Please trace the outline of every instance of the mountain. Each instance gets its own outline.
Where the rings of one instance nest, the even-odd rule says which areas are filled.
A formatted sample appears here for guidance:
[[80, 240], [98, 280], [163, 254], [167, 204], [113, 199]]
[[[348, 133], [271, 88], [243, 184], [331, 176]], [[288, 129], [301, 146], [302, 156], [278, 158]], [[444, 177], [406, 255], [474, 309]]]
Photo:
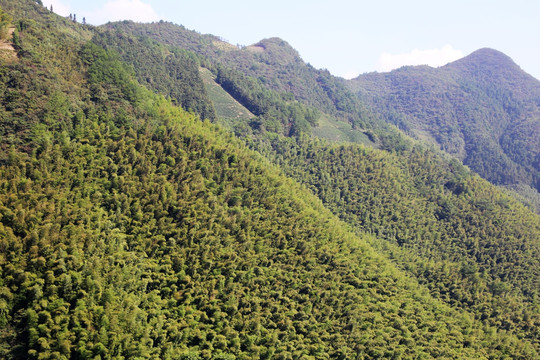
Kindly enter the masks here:
[[375, 73], [362, 75], [348, 83], [363, 101], [369, 104], [389, 122], [395, 124], [412, 136], [432, 143], [461, 160], [481, 176], [498, 185], [532, 190], [536, 197], [540, 188], [540, 82], [520, 69], [508, 56], [491, 49], [481, 49], [462, 59], [436, 69], [425, 66], [403, 68], [387, 73]]
[[[0, 5], [15, 30], [10, 40], [15, 57], [0, 58], [0, 355], [5, 359], [158, 358], [162, 359], [339, 358], [375, 358], [536, 359], [540, 351], [538, 299], [540, 259], [540, 221], [537, 215], [451, 158], [410, 139], [370, 114], [338, 78], [302, 63], [292, 48], [277, 38], [261, 41], [255, 50], [234, 48], [213, 36], [187, 32], [184, 28], [164, 23], [142, 25], [127, 22], [97, 27], [79, 24], [53, 14], [35, 1], [0, 0]], [[347, 124], [366, 145], [335, 143], [314, 136], [318, 121]], [[198, 51], [163, 41], [154, 34], [163, 26], [169, 38], [197, 45]], [[250, 60], [251, 54], [262, 52], [281, 61]], [[290, 77], [291, 92], [280, 88], [294, 69], [306, 71]], [[294, 64], [270, 85], [268, 79], [281, 71], [283, 63]], [[261, 62], [267, 65], [264, 76], [255, 77]], [[252, 61], [251, 73], [239, 64]], [[304, 93], [306, 83], [318, 86]], [[227, 51], [230, 57], [213, 57]]]
[[[323, 118], [332, 124], [349, 123], [349, 130], [340, 133], [343, 137], [347, 137], [351, 125], [358, 130], [375, 126], [373, 117], [357, 99], [341, 80], [332, 76], [328, 71], [316, 69], [302, 61], [298, 53], [284, 40], [277, 38], [265, 39], [253, 45], [242, 47], [233, 46], [212, 35], [202, 35], [194, 31], [188, 30], [181, 26], [166, 22], [160, 22], [149, 24], [140, 24], [128, 21], [104, 25], [117, 36], [131, 36], [150, 39], [169, 46], [189, 51], [199, 56], [203, 65], [211, 69], [220, 65], [228, 70], [247, 76], [267, 90], [289, 95], [307, 106], [316, 108], [324, 114]], [[381, 122], [377, 126], [384, 126]], [[355, 132], [362, 134], [361, 130]]]
[[298, 101], [318, 109], [321, 113], [312, 131], [317, 136], [335, 141], [349, 141], [367, 144], [373, 139], [371, 131], [389, 133], [386, 123], [395, 125], [417, 139], [429, 142], [458, 158], [489, 181], [504, 186], [533, 208], [540, 209], [540, 196], [537, 187], [539, 177], [538, 164], [538, 80], [525, 73], [505, 55], [494, 50], [483, 49], [462, 60], [438, 69], [424, 67], [408, 67], [386, 74], [367, 74], [349, 82], [335, 77], [326, 71], [315, 69], [302, 61], [298, 53], [284, 41], [278, 38], [268, 39], [247, 47], [233, 46], [212, 35], [202, 35], [171, 23], [137, 24], [132, 21], [106, 25], [120, 33], [153, 38], [161, 43], [191, 51], [214, 64], [220, 64], [255, 79], [268, 89], [281, 93], [290, 93]]
[[[323, 71], [313, 69], [299, 61], [296, 53], [283, 40], [271, 39], [266, 47], [277, 52], [276, 47], [290, 54], [297, 71], [292, 71], [277, 60], [262, 61], [252, 56], [252, 51], [229, 46], [225, 54], [212, 50], [201, 45], [194, 47], [190, 44], [200, 42], [201, 35], [172, 24], [162, 23], [146, 25], [124, 22], [107, 25], [107, 29], [123, 39], [125, 44], [134, 42], [129, 37], [150, 38], [159, 43], [194, 51], [200, 58], [201, 64], [217, 74], [217, 84], [258, 117], [235, 122], [232, 127], [237, 135], [249, 139], [251, 146], [278, 165], [292, 177], [310, 187], [334, 213], [362, 231], [375, 232], [379, 238], [398, 247], [394, 260], [428, 285], [434, 295], [456, 306], [465, 308], [473, 306], [478, 310], [477, 317], [500, 324], [499, 311], [489, 313], [484, 304], [489, 303], [511, 315], [504, 321], [507, 328], [519, 328], [533, 336], [527, 320], [523, 321], [521, 314], [528, 313], [523, 319], [537, 316], [534, 306], [536, 295], [535, 291], [538, 274], [531, 274], [529, 269], [534, 268], [538, 252], [536, 219], [531, 216], [530, 223], [513, 234], [502, 229], [515, 229], [516, 223], [500, 221], [493, 230], [477, 229], [471, 223], [478, 216], [506, 218], [505, 211], [500, 208], [507, 200], [500, 200], [496, 207], [500, 209], [492, 213], [494, 198], [481, 200], [479, 194], [484, 191], [473, 184], [474, 190], [462, 182], [472, 176], [455, 164], [448, 166], [447, 159], [436, 165], [428, 158], [418, 158], [415, 148], [364, 109], [340, 80]], [[327, 164], [313, 162], [313, 154], [328, 154], [333, 159], [335, 150], [303, 139], [299, 147], [296, 138], [299, 129], [317, 134], [319, 124], [332, 116], [365, 127], [359, 130], [350, 127], [345, 131], [364, 135], [368, 141], [349, 135], [349, 139], [400, 153], [400, 165], [390, 170], [395, 178], [405, 166], [409, 174], [431, 172], [436, 168], [446, 168], [447, 172], [428, 179], [423, 176], [402, 178], [401, 183], [415, 190], [415, 195], [403, 194], [390, 201], [380, 199], [385, 195], [377, 193], [383, 178], [371, 175], [366, 181], [371, 180], [379, 184], [368, 191], [359, 191], [358, 174], [352, 175], [352, 170], [360, 168], [373, 159], [363, 152], [356, 152], [348, 162], [334, 163], [335, 159], [330, 161], [332, 170], [327, 169]], [[524, 238], [532, 250], [530, 258], [518, 266], [513, 260], [508, 261], [528, 275], [516, 275], [516, 278], [528, 279], [527, 285], [509, 280], [507, 264], [499, 268], [490, 261], [496, 256], [490, 249], [499, 248], [505, 253], [514, 251], [506, 248], [516, 238]], [[470, 198], [469, 192], [477, 201], [472, 208], [476, 215], [455, 211], [465, 206], [458, 198]], [[441, 245], [433, 247], [418, 234], [443, 234]], [[395, 211], [402, 206], [413, 212], [425, 214], [417, 230], [410, 231], [419, 222], [413, 217], [407, 218], [408, 211]], [[327, 106], [311, 97], [302, 97], [309, 88], [312, 94], [323, 94], [329, 101]], [[401, 194], [403, 190], [393, 179], [384, 193]], [[513, 289], [507, 301], [500, 301], [499, 288]], [[473, 267], [475, 281], [471, 282], [462, 268]], [[312, 122], [315, 115], [305, 116], [313, 106], [319, 112], [317, 123]], [[433, 261], [434, 252], [440, 252], [430, 270], [425, 269], [426, 260]], [[421, 203], [437, 204], [433, 209], [417, 208], [419, 198]], [[278, 86], [281, 77], [288, 79], [289, 89]], [[357, 204], [369, 203], [362, 216]], [[356, 189], [344, 197], [344, 187]], [[334, 177], [342, 178], [340, 182], [322, 180]], [[463, 243], [463, 234], [472, 239], [470, 243]], [[271, 132], [277, 132], [277, 138], [266, 138]], [[527, 304], [524, 308], [510, 304], [523, 302]], [[427, 194], [426, 189], [444, 189]], [[123, 45], [118, 43], [116, 48], [121, 54]], [[493, 247], [496, 240], [506, 245]], [[295, 135], [286, 139], [280, 140], [282, 135]], [[301, 123], [302, 118], [311, 119], [308, 123]], [[451, 272], [463, 274], [456, 279]], [[462, 288], [464, 292], [453, 290], [456, 286]], [[210, 52], [214, 53], [209, 59], [204, 55]], [[307, 152], [305, 147], [319, 150]], [[300, 106], [296, 102], [304, 103], [308, 108]], [[478, 273], [486, 274], [479, 280]], [[392, 168], [388, 161], [385, 166]], [[105, 46], [111, 48], [110, 41]]]

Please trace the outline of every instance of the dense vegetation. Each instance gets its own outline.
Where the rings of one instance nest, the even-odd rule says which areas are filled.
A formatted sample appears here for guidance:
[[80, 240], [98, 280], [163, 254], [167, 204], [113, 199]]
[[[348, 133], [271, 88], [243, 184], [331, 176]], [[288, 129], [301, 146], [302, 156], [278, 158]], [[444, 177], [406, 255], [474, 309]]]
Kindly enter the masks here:
[[485, 181], [473, 175], [456, 161], [450, 162], [418, 146], [402, 151], [398, 155], [353, 145], [331, 145], [304, 137], [297, 139], [269, 136], [267, 142], [257, 142], [252, 145], [270, 158], [288, 174], [304, 184], [323, 201], [326, 206], [341, 218], [361, 231], [375, 235], [373, 245], [391, 256], [402, 268], [427, 285], [433, 295], [452, 305], [471, 311], [476, 318], [492, 325], [522, 334], [536, 343], [540, 342], [537, 326], [540, 322], [538, 307], [540, 271], [540, 225], [536, 216]]
[[8, 40], [9, 30], [10, 25], [11, 27], [12, 21], [12, 17], [7, 13], [2, 10], [0, 10], [0, 40], [4, 40], [2, 41]]
[[279, 358], [376, 356], [479, 358], [487, 354], [498, 357], [508, 354], [534, 358], [533, 349], [520, 345], [512, 338], [473, 323], [467, 314], [458, 314], [434, 301], [348, 232], [302, 189], [240, 147], [230, 137], [158, 100], [154, 105], [151, 121], [164, 121], [135, 128], [84, 119], [75, 130], [78, 136], [63, 138], [31, 157], [14, 153], [2, 172], [2, 293], [5, 300], [3, 341], [5, 357], [28, 358], [150, 357], [159, 358]]
[[[381, 148], [400, 152], [396, 157], [354, 146], [337, 148], [304, 138], [299, 144], [294, 138], [270, 137], [270, 146], [263, 137], [255, 135], [251, 145], [281, 167], [291, 176], [309, 186], [334, 213], [361, 230], [376, 234], [379, 240], [387, 241], [374, 244], [386, 252], [390, 252], [396, 262], [427, 285], [434, 295], [452, 305], [473, 310], [477, 318], [499, 327], [522, 334], [538, 343], [537, 331], [538, 317], [538, 271], [539, 252], [538, 243], [538, 219], [510, 199], [480, 180], [475, 178], [457, 162], [434, 156], [431, 151], [413, 146], [399, 136], [386, 129], [376, 126], [369, 130], [371, 137]], [[279, 90], [290, 90], [278, 85], [281, 71], [287, 72], [287, 64], [297, 63], [294, 51], [278, 39], [269, 39], [255, 45], [250, 51], [260, 55], [247, 70], [245, 49], [229, 48], [222, 54], [213, 54], [218, 60], [236, 55], [233, 65], [245, 73], [260, 78], [259, 90], [252, 92], [258, 96], [243, 96], [247, 89], [254, 89], [257, 82], [248, 76], [230, 70], [235, 79], [234, 86], [221, 80], [222, 87], [256, 114], [258, 108], [251, 103], [264, 98], [260, 85], [272, 83], [271, 88]], [[130, 23], [117, 25], [139, 33], [149, 34], [158, 40], [197, 51], [192, 41], [205, 37], [168, 24], [141, 25]], [[335, 91], [338, 99], [350, 99], [344, 91]], [[202, 55], [216, 44], [213, 42], [197, 52]], [[517, 264], [513, 254], [524, 251]], [[329, 109], [312, 100], [322, 112]], [[332, 94], [331, 86], [321, 86], [328, 94]], [[268, 126], [265, 130], [283, 133], [276, 128]], [[484, 217], [498, 220], [485, 223], [480, 219]], [[290, 83], [300, 84], [296, 77], [291, 76]], [[264, 64], [261, 68], [257, 63], [264, 56]], [[333, 84], [343, 84], [335, 79]], [[460, 140], [449, 135], [449, 139]], [[446, 111], [443, 106], [438, 111]]]
[[178, 48], [164, 46], [152, 40], [146, 36], [132, 36], [119, 30], [115, 31], [100, 31], [93, 37], [93, 42], [106, 49], [114, 50], [125, 63], [132, 65], [135, 74], [139, 82], [154, 91], [169, 97], [177, 104], [183, 108], [194, 112], [204, 119], [216, 120], [215, 110], [204, 89], [204, 85], [199, 73], [200, 63], [194, 54]]
[[284, 40], [277, 38], [265, 39], [253, 45], [245, 47], [231, 45], [212, 35], [203, 35], [172, 23], [162, 22], [147, 24], [139, 24], [131, 22], [107, 24], [108, 29], [116, 29], [139, 36], [146, 36], [173, 47], [178, 47], [195, 53], [207, 60], [207, 66], [218, 65], [224, 66], [229, 72], [233, 70], [245, 76], [258, 80], [268, 90], [283, 93], [293, 94], [294, 99], [329, 115], [352, 123], [355, 127], [362, 128], [366, 126], [384, 126], [377, 123], [370, 114], [343, 82], [333, 76], [327, 70], [318, 70], [303, 62], [298, 53]]
[[81, 26], [51, 13], [43, 7], [30, 6], [28, 1], [23, 2], [1, 1], [0, 6], [14, 18], [15, 31], [13, 37], [17, 52], [16, 61], [3, 62], [0, 71], [0, 91], [2, 102], [0, 109], [0, 149], [7, 152], [10, 145], [16, 145], [30, 150], [33, 143], [52, 140], [43, 135], [43, 129], [49, 127], [59, 130], [71, 130], [71, 117], [83, 115], [80, 100], [89, 95], [87, 90], [82, 88], [83, 77], [79, 52], [81, 46], [91, 38], [90, 29]]
[[[485, 49], [462, 60], [439, 69], [424, 67], [409, 67], [386, 74], [368, 74], [348, 82], [333, 76], [325, 70], [318, 70], [303, 62], [296, 51], [283, 40], [276, 38], [266, 39], [247, 47], [233, 46], [212, 35], [203, 35], [170, 23], [137, 24], [132, 22], [123, 22], [107, 26], [141, 36], [148, 36], [162, 43], [192, 51], [213, 64], [221, 64], [246, 76], [256, 79], [265, 87], [273, 91], [292, 94], [296, 100], [319, 110], [323, 119], [330, 119], [332, 127], [314, 128], [314, 133], [323, 138], [344, 139], [355, 142], [366, 143], [365, 134], [371, 138], [374, 134], [386, 134], [390, 131], [384, 122], [395, 125], [414, 137], [434, 143], [445, 151], [457, 157], [483, 177], [494, 183], [511, 189], [525, 203], [540, 212], [538, 186], [540, 179], [538, 129], [539, 112], [537, 100], [540, 87], [538, 81], [522, 71], [507, 56]], [[353, 129], [331, 134], [341, 121], [351, 124]]]
[[[378, 126], [369, 133], [382, 149], [331, 145], [306, 135], [320, 113], [357, 117], [356, 110], [330, 109], [270, 86], [233, 66], [227, 67], [204, 56], [204, 51], [198, 55], [137, 35], [78, 24], [56, 16], [35, 2], [0, 0], [0, 6], [10, 14], [17, 28], [17, 61], [0, 61], [0, 357], [10, 359], [158, 358], [163, 359], [283, 359], [376, 358], [533, 359], [538, 357], [539, 218], [458, 164], [410, 143], [397, 133]], [[217, 125], [199, 119], [202, 114], [213, 120], [212, 107], [197, 69], [200, 64], [215, 72], [217, 82], [257, 116], [246, 120], [245, 142]], [[222, 51], [231, 51], [211, 36], [200, 36]], [[374, 119], [368, 118], [357, 121], [367, 127]], [[147, 59], [151, 54], [165, 63]], [[268, 60], [270, 72], [277, 66]]]
[[417, 137], [431, 140], [447, 152], [457, 157], [483, 177], [496, 184], [509, 186], [522, 191], [522, 195], [528, 195], [527, 187], [537, 190], [529, 198], [534, 202], [539, 198], [540, 182], [540, 135], [540, 110], [538, 102], [540, 95], [540, 82], [524, 72], [509, 58], [503, 54], [491, 49], [481, 49], [465, 58], [437, 69], [425, 66], [417, 67], [405, 67], [388, 73], [363, 75], [349, 83], [364, 101], [368, 102], [390, 122]]

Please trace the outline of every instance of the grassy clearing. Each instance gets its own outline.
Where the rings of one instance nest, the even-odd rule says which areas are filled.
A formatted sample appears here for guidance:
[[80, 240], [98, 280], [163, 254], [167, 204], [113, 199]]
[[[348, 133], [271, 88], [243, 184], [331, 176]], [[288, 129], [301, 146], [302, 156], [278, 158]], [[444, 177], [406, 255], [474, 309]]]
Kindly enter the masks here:
[[234, 122], [240, 120], [252, 119], [255, 115], [239, 103], [218, 84], [215, 81], [215, 77], [208, 69], [202, 68], [200, 70], [206, 90], [215, 108], [217, 116], [226, 123], [232, 124]]
[[374, 148], [376, 144], [371, 141], [365, 133], [360, 130], [356, 130], [352, 128], [351, 124], [336, 119], [323, 113], [319, 120], [318, 126], [312, 129], [314, 135], [321, 138], [327, 139], [334, 142], [349, 142], [367, 145]]

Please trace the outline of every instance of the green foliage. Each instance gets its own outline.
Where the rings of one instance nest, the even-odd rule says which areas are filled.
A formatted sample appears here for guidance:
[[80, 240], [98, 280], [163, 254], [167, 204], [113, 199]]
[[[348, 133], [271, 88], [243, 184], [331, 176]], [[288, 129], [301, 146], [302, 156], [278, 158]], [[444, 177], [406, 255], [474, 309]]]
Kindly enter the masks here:
[[373, 245], [391, 256], [400, 266], [429, 287], [433, 295], [454, 306], [469, 310], [478, 319], [528, 338], [536, 344], [540, 342], [537, 325], [530, 325], [540, 321], [538, 310], [538, 284], [540, 280], [540, 223], [538, 217], [488, 183], [471, 174], [455, 160], [449, 161], [417, 146], [402, 150], [399, 155], [356, 146], [334, 146], [307, 138], [295, 139], [270, 136], [266, 142], [252, 142], [253, 147], [264, 153], [289, 175], [304, 184], [323, 201], [326, 206], [341, 218], [361, 231], [375, 235], [377, 239]]
[[[2, 100], [0, 106], [0, 149], [5, 150], [12, 144], [26, 147], [27, 152], [31, 150], [33, 127], [38, 125], [43, 117], [51, 118], [44, 112], [51, 111], [54, 101], [65, 96], [69, 101], [70, 115], [81, 109], [80, 103], [75, 100], [84, 97], [87, 89], [82, 86], [84, 82], [79, 55], [80, 48], [89, 38], [88, 30], [80, 28], [75, 24], [53, 14], [34, 2], [25, 0], [20, 2], [0, 1], [0, 6], [13, 17], [16, 28], [14, 40], [18, 55], [17, 61], [6, 63], [2, 62], [0, 68], [0, 95]], [[46, 123], [49, 127], [62, 128], [70, 126], [65, 118], [59, 117], [52, 123]]]
[[291, 102], [286, 95], [281, 95], [275, 92], [265, 89], [261, 83], [236, 71], [234, 71], [218, 66], [217, 71], [216, 82], [236, 100], [260, 118], [251, 122], [251, 126], [256, 130], [263, 131], [267, 131], [295, 136], [309, 131], [310, 125], [315, 125], [319, 116], [318, 111], [296, 102]]
[[199, 61], [194, 54], [177, 48], [161, 45], [146, 36], [132, 36], [119, 30], [99, 31], [93, 38], [93, 42], [106, 49], [110, 49], [118, 52], [122, 61], [132, 66], [139, 82], [150, 89], [169, 97], [178, 105], [199, 115], [205, 119], [216, 120], [215, 111], [206, 93], [199, 71]]
[[[459, 165], [414, 146], [396, 132], [368, 132], [385, 151], [355, 146], [333, 146], [304, 136], [305, 126], [317, 113], [311, 106], [318, 100], [297, 102], [298, 94], [277, 91], [254, 77], [141, 37], [127, 37], [137, 45], [174, 54], [166, 67], [185, 64], [185, 81], [195, 80], [194, 69], [199, 63], [222, 74], [220, 82], [257, 113], [252, 123], [263, 130], [251, 132], [250, 150], [234, 135], [174, 105], [190, 95], [188, 86], [175, 86], [158, 63], [138, 59], [117, 34], [103, 35], [52, 14], [30, 1], [15, 2], [0, 0], [0, 5], [12, 14], [21, 36], [18, 63], [0, 63], [1, 134], [0, 169], [0, 357], [8, 359], [128, 359], [377, 358], [533, 359], [538, 357], [538, 218]], [[275, 38], [259, 44], [267, 52], [260, 56], [269, 67], [299, 64], [286, 45]], [[343, 88], [329, 76], [324, 85], [342, 112], [354, 112], [354, 105], [339, 95]], [[184, 41], [210, 46], [200, 52], [234, 53], [213, 37], [185, 37]], [[192, 104], [203, 104], [200, 89], [195, 85]], [[139, 85], [139, 81], [171, 98], [157, 95]], [[154, 87], [141, 78], [164, 79]], [[149, 28], [169, 27], [155, 24]]]
[[17, 332], [2, 339], [13, 345], [5, 357], [128, 358], [281, 358], [377, 356], [480, 358], [486, 353], [499, 358], [509, 353], [518, 358], [534, 358], [534, 349], [509, 335], [490, 333], [491, 330], [429, 297], [424, 290], [379, 256], [325, 209], [320, 201], [241, 144], [229, 134], [174, 107], [165, 100], [146, 94], [145, 110], [153, 121], [122, 127], [84, 117], [64, 139], [56, 136], [48, 148], [34, 157], [18, 152], [10, 165], [0, 168], [1, 227], [6, 235], [0, 245], [3, 286], [16, 296], [9, 302], [8, 323]]
[[[161, 22], [150, 24], [139, 24], [132, 22], [120, 22], [106, 25], [112, 29], [120, 29], [125, 32], [139, 36], [147, 36], [162, 43], [187, 50], [195, 53], [202, 58], [203, 66], [213, 69], [216, 65], [228, 74], [223, 74], [226, 88], [235, 93], [234, 97], [254, 113], [268, 107], [276, 107], [275, 99], [269, 99], [269, 91], [281, 94], [292, 94], [292, 98], [311, 109], [315, 109], [335, 117], [339, 120], [349, 122], [355, 127], [361, 128], [369, 126], [384, 126], [375, 119], [363, 105], [358, 102], [353, 92], [348, 89], [343, 80], [333, 77], [327, 70], [317, 70], [310, 65], [304, 63], [297, 52], [283, 40], [278, 38], [266, 39], [247, 47], [238, 47], [225, 43], [214, 35], [203, 35], [171, 23]], [[318, 116], [307, 122], [314, 126]], [[270, 104], [259, 104], [268, 100], [272, 100]], [[256, 87], [262, 87], [265, 91], [260, 91]], [[252, 97], [256, 94], [257, 98]]]
[[[87, 43], [81, 50], [80, 57], [84, 64], [88, 66], [88, 80], [93, 101], [106, 107], [111, 101], [116, 102], [120, 100], [125, 100], [135, 105], [140, 100], [139, 87], [135, 80], [133, 80], [133, 75], [127, 70], [125, 65], [120, 61], [117, 53], [111, 50], [106, 50], [92, 43]], [[117, 91], [113, 91], [106, 87], [112, 87]]]
[[243, 122], [242, 120], [248, 120], [253, 118], [254, 116], [251, 112], [240, 104], [215, 81], [216, 77], [207, 69], [201, 67], [201, 76], [205, 85], [206, 90], [216, 110], [216, 115], [219, 119], [219, 122], [223, 125], [230, 127], [237, 125]]
[[11, 26], [13, 20], [11, 16], [0, 8], [0, 40], [8, 40], [9, 31], [9, 27]]
[[368, 103], [386, 119], [408, 133], [421, 139], [427, 139], [439, 145], [441, 149], [459, 158], [473, 170], [492, 183], [520, 188], [524, 185], [540, 190], [540, 170], [538, 159], [540, 148], [538, 129], [540, 125], [540, 109], [538, 103], [540, 84], [537, 79], [525, 73], [505, 55], [491, 49], [482, 49], [465, 58], [437, 69], [425, 66], [415, 67], [406, 67], [387, 73], [362, 75], [348, 84], [358, 93], [361, 99]]

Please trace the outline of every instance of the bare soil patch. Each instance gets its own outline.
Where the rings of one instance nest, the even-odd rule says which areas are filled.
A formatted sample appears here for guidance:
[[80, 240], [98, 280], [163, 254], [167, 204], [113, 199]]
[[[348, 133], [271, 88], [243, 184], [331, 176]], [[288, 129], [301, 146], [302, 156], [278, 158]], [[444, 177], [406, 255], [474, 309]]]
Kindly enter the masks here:
[[[0, 53], [3, 58], [12, 58], [10, 59], [17, 58], [15, 49], [11, 40], [0, 40]], [[15, 28], [13, 28], [15, 27], [9, 28], [9, 38], [12, 39]]]

